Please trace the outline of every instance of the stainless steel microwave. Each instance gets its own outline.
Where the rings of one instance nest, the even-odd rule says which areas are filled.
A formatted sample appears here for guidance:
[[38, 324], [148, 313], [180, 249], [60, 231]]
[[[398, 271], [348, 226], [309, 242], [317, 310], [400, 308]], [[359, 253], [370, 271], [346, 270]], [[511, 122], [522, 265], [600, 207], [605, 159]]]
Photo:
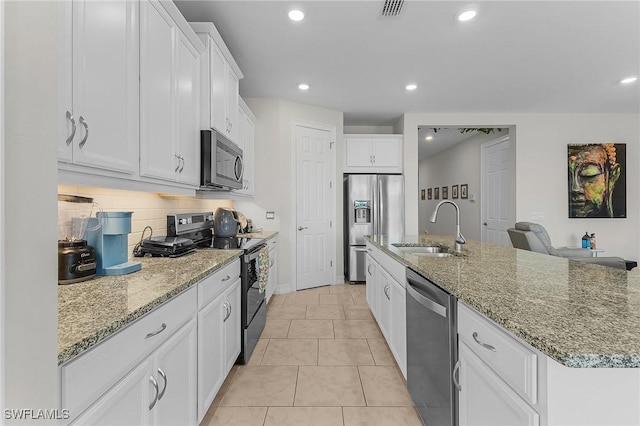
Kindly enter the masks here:
[[220, 133], [213, 130], [203, 130], [201, 133], [201, 188], [213, 190], [225, 190], [242, 189], [243, 185], [243, 152], [236, 144], [232, 142]]

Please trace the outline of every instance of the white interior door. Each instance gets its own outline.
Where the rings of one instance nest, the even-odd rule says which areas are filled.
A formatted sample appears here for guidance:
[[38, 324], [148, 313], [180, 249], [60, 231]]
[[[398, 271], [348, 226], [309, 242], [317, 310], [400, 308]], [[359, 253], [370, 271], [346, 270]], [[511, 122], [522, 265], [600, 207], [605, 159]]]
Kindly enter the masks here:
[[332, 133], [326, 130], [296, 124], [295, 129], [296, 157], [296, 288], [298, 290], [330, 284], [334, 281], [333, 253], [335, 245], [335, 238], [333, 231], [333, 188], [332, 179], [334, 164]]
[[511, 178], [510, 161], [510, 139], [506, 137], [482, 145], [482, 198], [482, 241], [506, 246], [510, 246], [510, 241], [506, 230], [513, 225], [514, 220], [510, 215], [510, 182]]

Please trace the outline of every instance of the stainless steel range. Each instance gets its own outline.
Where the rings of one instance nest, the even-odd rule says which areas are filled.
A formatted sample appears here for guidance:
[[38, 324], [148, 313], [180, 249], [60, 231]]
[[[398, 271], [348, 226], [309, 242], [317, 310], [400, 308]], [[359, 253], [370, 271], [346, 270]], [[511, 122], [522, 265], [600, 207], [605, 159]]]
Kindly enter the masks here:
[[266, 320], [266, 302], [264, 293], [260, 293], [258, 280], [259, 270], [259, 264], [258, 259], [259, 251], [267, 245], [263, 239], [240, 237], [230, 237], [220, 238], [214, 236], [212, 230], [214, 218], [213, 212], [177, 214], [167, 216], [167, 236], [152, 237], [142, 241], [140, 250], [143, 255], [149, 253], [153, 256], [175, 257], [184, 255], [197, 250], [215, 249], [230, 250], [243, 250], [241, 257], [241, 352], [236, 363], [244, 364], [248, 361], [264, 328]]

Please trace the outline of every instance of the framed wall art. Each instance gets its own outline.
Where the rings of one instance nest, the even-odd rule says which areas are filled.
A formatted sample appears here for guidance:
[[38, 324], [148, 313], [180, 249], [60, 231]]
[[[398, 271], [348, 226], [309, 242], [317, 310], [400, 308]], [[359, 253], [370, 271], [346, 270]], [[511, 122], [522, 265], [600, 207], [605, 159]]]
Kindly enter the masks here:
[[425, 189], [421, 189], [421, 200], [425, 200], [425, 191], [426, 193]]
[[435, 187], [434, 190], [434, 199], [437, 200], [439, 199], [439, 187]]
[[626, 144], [608, 142], [602, 143], [568, 144], [568, 218], [626, 218]]
[[452, 185], [452, 199], [457, 199], [458, 197], [458, 190], [459, 186], [457, 185]]
[[442, 199], [448, 199], [448, 186], [444, 186], [443, 188], [442, 186]]
[[428, 188], [427, 191], [427, 199], [430, 200], [432, 199], [432, 188]]
[[468, 184], [463, 184], [461, 185], [460, 186], [460, 198], [463, 199], [467, 199], [468, 197]]

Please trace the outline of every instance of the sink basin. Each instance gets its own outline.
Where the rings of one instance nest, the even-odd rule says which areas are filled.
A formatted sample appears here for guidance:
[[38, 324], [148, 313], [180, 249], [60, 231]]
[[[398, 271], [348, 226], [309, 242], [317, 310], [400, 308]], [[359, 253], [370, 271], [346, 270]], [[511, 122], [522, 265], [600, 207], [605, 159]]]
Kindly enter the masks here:
[[421, 246], [398, 244], [392, 244], [395, 248], [401, 252], [418, 256], [431, 257], [449, 257], [454, 255], [450, 252], [448, 248], [440, 246], [434, 245], [427, 245]]

